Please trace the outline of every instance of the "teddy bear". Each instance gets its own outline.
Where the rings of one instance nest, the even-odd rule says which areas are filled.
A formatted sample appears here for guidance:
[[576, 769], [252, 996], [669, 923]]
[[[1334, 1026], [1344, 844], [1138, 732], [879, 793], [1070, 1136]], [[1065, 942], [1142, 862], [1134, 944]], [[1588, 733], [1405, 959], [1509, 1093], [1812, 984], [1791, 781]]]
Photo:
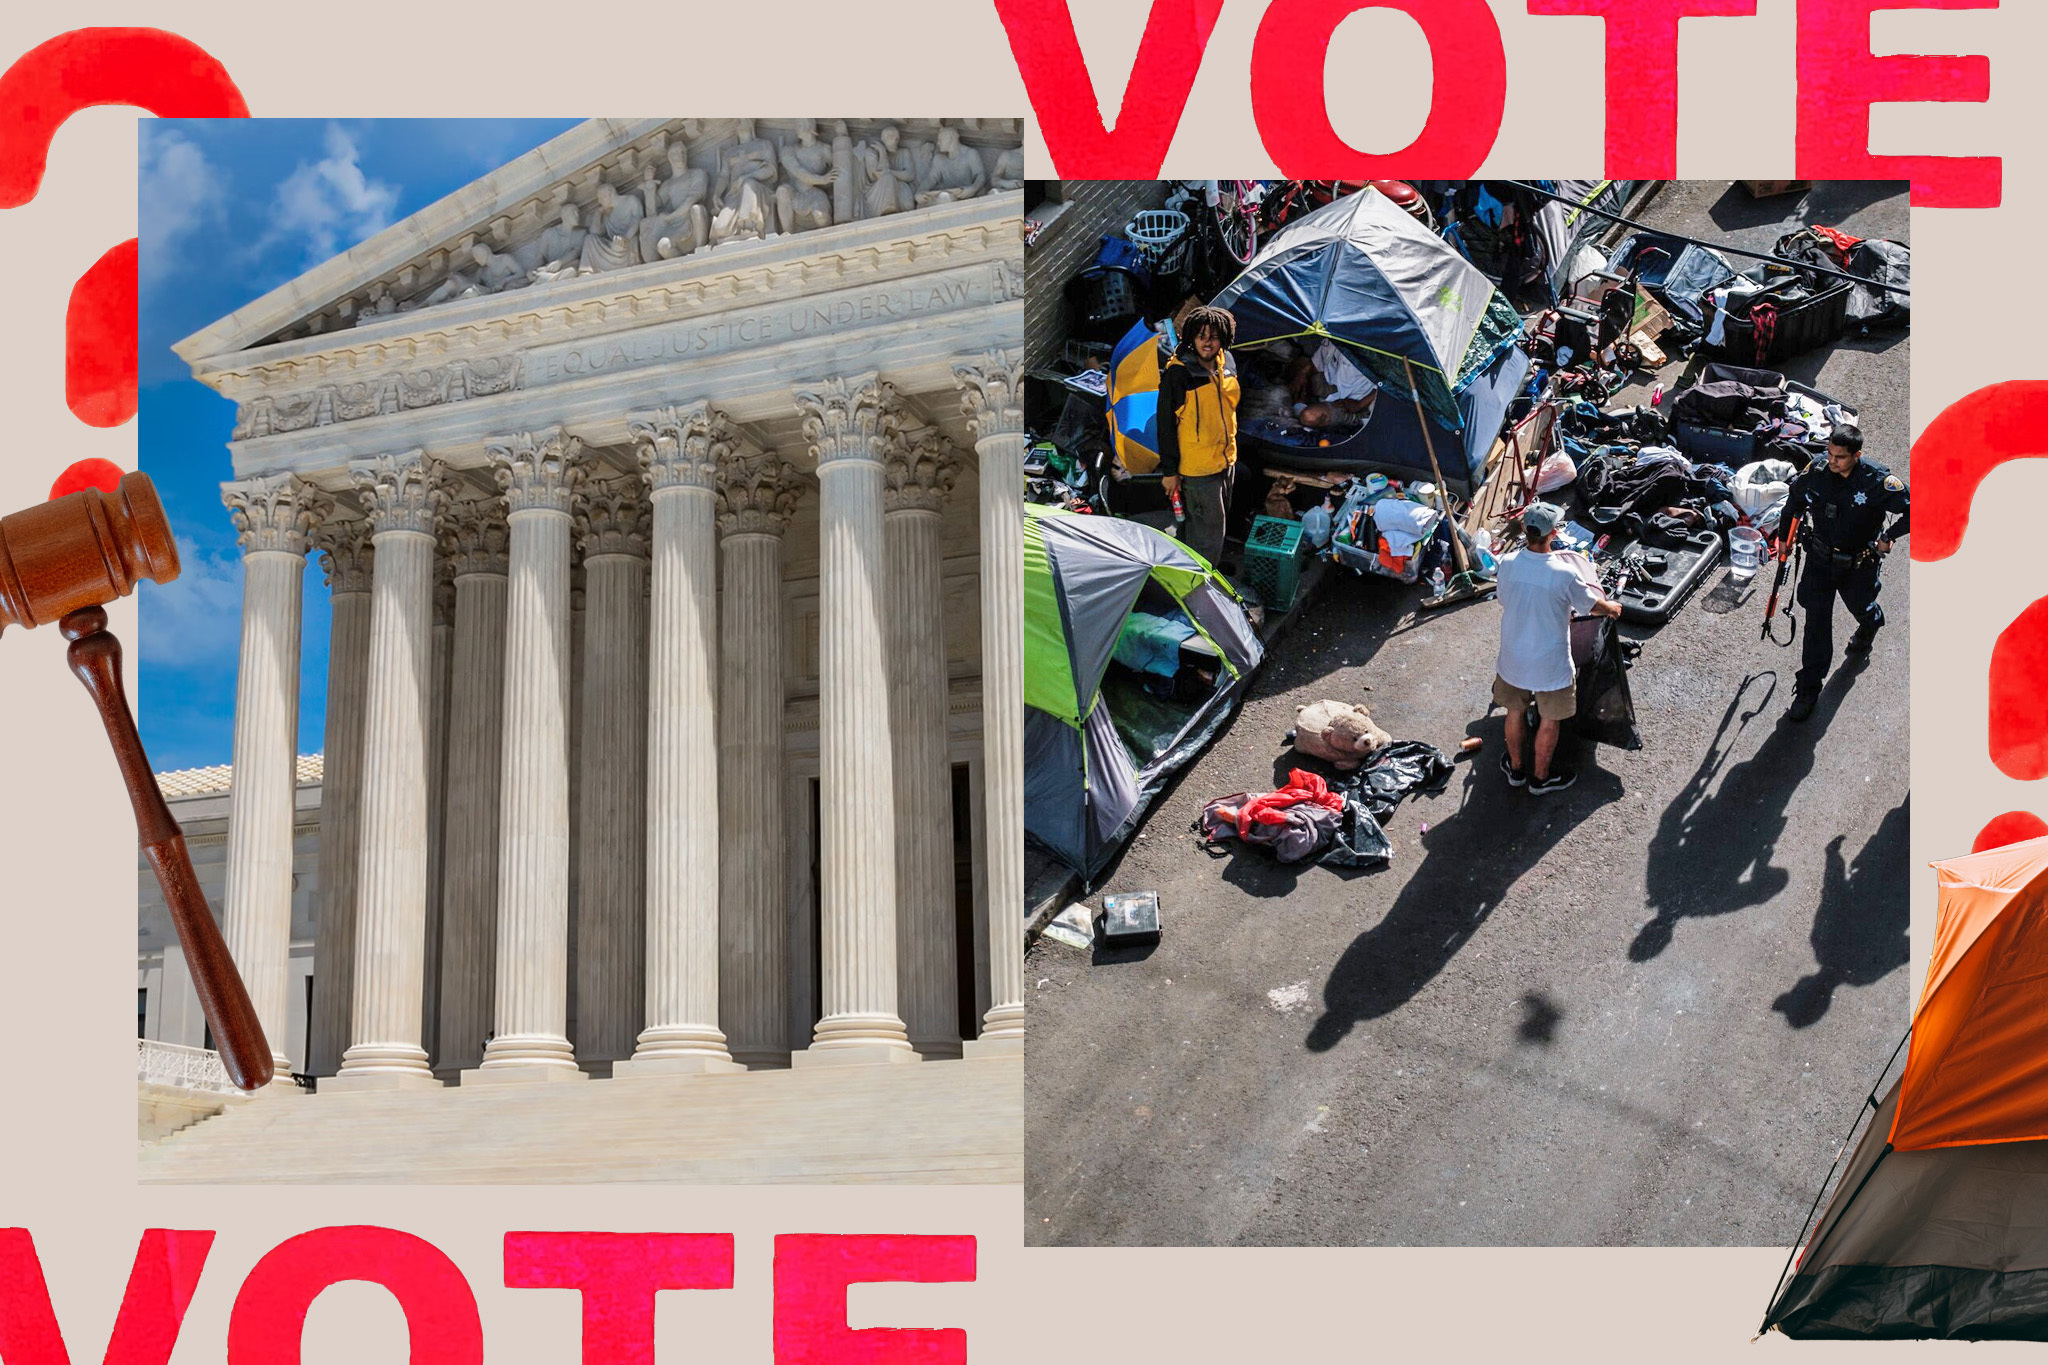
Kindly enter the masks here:
[[1342, 702], [1323, 700], [1297, 708], [1297, 725], [1292, 742], [1299, 751], [1330, 762], [1340, 770], [1349, 771], [1360, 767], [1371, 754], [1391, 742], [1391, 737], [1375, 724], [1366, 708]]

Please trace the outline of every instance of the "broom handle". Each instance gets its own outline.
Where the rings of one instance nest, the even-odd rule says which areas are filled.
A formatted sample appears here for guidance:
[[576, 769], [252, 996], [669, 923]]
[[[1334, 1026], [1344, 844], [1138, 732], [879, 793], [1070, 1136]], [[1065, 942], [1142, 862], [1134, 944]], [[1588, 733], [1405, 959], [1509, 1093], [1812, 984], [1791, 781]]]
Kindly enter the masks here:
[[275, 1071], [272, 1054], [259, 1020], [194, 873], [179, 824], [168, 810], [139, 738], [120, 677], [121, 645], [107, 630], [105, 610], [96, 606], [77, 610], [62, 618], [59, 629], [71, 642], [67, 656], [71, 668], [88, 690], [102, 717], [135, 812], [142, 850], [155, 870], [193, 976], [195, 990], [229, 1076], [240, 1089], [251, 1092], [270, 1082]]
[[1411, 361], [1404, 357], [1403, 362], [1415, 409], [1425, 442], [1436, 484], [1436, 489], [1440, 512], [1451, 527], [1454, 555], [1461, 575], [1470, 575], [1471, 569], [1465, 551], [1461, 535], [1448, 507], [1447, 494], [1430, 431], [1430, 423], [1424, 410]]

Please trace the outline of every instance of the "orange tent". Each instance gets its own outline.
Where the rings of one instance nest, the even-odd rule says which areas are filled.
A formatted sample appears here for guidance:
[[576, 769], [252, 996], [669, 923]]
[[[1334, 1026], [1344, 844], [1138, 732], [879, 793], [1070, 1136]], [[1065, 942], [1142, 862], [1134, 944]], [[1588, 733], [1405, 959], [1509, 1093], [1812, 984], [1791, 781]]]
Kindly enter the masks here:
[[1923, 1337], [2048, 1340], [2048, 836], [1936, 863], [1940, 893], [1935, 945], [1914, 1023], [1906, 1067], [1866, 1130], [1793, 1276], [1772, 1306], [1764, 1324], [1798, 1337]]

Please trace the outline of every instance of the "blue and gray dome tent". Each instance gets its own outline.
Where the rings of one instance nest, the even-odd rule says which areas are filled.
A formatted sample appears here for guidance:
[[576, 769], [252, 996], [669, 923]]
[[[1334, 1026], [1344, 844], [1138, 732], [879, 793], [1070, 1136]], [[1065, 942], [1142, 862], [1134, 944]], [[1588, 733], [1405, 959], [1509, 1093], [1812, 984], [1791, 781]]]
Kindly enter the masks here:
[[[1150, 802], [1171, 775], [1200, 751], [1230, 717], [1264, 651], [1232, 588], [1207, 562], [1172, 538], [1140, 523], [1027, 505], [1024, 541], [1025, 824], [1027, 836], [1092, 881], [1132, 833]], [[1134, 676], [1119, 668], [1112, 687], [1113, 660], [1131, 657], [1118, 643], [1169, 617], [1213, 661], [1216, 681], [1209, 696], [1183, 702], [1162, 702], [1138, 687], [1120, 685]]]
[[[1414, 376], [1446, 480], [1468, 491], [1479, 482], [1510, 403], [1528, 373], [1529, 357], [1515, 344], [1523, 319], [1480, 270], [1378, 191], [1369, 188], [1334, 202], [1286, 227], [1265, 245], [1241, 274], [1212, 301], [1235, 315], [1237, 348], [1251, 348], [1288, 338], [1311, 350], [1324, 338], [1335, 342], [1383, 388], [1382, 398], [1360, 436], [1341, 442], [1348, 449], [1310, 448], [1302, 452], [1312, 463], [1351, 463], [1383, 468], [1406, 477], [1429, 477], [1429, 455], [1411, 395], [1409, 376]], [[1286, 451], [1270, 446], [1265, 452], [1285, 460]]]

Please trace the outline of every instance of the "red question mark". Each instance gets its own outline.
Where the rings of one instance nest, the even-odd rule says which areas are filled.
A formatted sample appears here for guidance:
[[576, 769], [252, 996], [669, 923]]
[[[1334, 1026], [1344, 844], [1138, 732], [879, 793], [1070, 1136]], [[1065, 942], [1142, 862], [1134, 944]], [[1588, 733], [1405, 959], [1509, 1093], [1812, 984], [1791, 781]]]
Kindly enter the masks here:
[[[71, 114], [90, 106], [128, 103], [163, 117], [248, 117], [247, 104], [222, 65], [204, 50], [183, 37], [159, 29], [96, 27], [65, 32], [24, 54], [0, 76], [0, 208], [21, 207], [37, 195], [54, 135]], [[90, 426], [113, 427], [129, 421], [137, 412], [137, 240], [132, 238], [109, 249], [75, 284], [69, 301], [65, 329], [66, 400], [75, 415]], [[52, 486], [52, 498], [90, 485], [112, 489], [122, 471], [108, 460], [92, 459], [73, 463]]]
[[[1912, 556], [1921, 561], [1943, 560], [1961, 547], [1977, 488], [1992, 469], [2008, 461], [2048, 455], [2048, 381], [2014, 381], [1982, 387], [1942, 410], [1913, 447], [1916, 476]], [[1988, 750], [1993, 763], [2008, 776], [2029, 781], [2048, 777], [2048, 704], [2044, 704], [2044, 682], [2048, 682], [2048, 597], [2030, 604], [1997, 638], [1989, 667]], [[1973, 852], [2047, 834], [2048, 823], [2027, 811], [2008, 811], [1987, 822], [1973, 843]]]

